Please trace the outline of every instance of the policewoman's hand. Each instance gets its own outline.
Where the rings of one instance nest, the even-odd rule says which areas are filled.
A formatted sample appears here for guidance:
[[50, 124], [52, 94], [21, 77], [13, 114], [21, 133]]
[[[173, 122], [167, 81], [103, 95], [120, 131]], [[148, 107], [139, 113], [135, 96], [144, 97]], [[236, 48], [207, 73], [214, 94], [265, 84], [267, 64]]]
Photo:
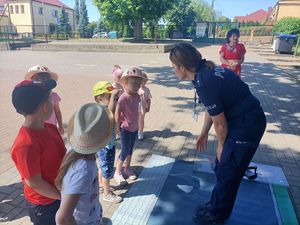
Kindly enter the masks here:
[[196, 147], [197, 145], [197, 150], [203, 151], [206, 150], [208, 139], [208, 133], [201, 133], [198, 138], [197, 140]]

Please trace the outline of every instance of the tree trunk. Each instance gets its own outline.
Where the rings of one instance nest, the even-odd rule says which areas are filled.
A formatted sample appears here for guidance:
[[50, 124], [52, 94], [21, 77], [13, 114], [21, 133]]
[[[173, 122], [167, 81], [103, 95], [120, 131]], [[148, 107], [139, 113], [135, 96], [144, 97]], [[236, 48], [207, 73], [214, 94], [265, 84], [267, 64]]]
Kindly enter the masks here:
[[141, 19], [137, 19], [135, 22], [134, 29], [134, 40], [137, 42], [139, 42], [143, 40], [142, 31], [142, 21]]

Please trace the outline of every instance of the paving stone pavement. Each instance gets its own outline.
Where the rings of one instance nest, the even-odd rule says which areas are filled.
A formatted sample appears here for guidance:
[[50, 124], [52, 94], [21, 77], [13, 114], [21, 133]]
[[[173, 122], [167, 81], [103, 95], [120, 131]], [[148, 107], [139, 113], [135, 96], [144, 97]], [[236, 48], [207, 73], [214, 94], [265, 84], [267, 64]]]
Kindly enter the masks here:
[[113, 225], [118, 225], [146, 225], [152, 211], [155, 205], [162, 188], [167, 178], [175, 160], [175, 159], [167, 157], [155, 155], [152, 155], [149, 161], [141, 173], [136, 183], [128, 192], [124, 201], [113, 215], [111, 219]]
[[[58, 86], [56, 90], [62, 98], [61, 107], [64, 122], [67, 123], [73, 112], [86, 102], [92, 102], [91, 88], [94, 83], [100, 80], [113, 80], [110, 75], [112, 66], [117, 63], [123, 66], [137, 65], [146, 71], [150, 78], [149, 87], [153, 96], [151, 111], [146, 117], [145, 128], [146, 139], [142, 141], [137, 141], [133, 161], [134, 171], [140, 174], [152, 154], [160, 155], [194, 162], [196, 156], [195, 143], [203, 121], [203, 113], [199, 116], [199, 121], [195, 122], [192, 117], [192, 112], [194, 91], [190, 82], [178, 82], [171, 69], [168, 54], [138, 53], [99, 53], [65, 52], [35, 52], [22, 50], [22, 51], [0, 52], [0, 195], [0, 223], [7, 224], [30, 224], [25, 208], [22, 186], [19, 176], [10, 158], [9, 149], [22, 122], [22, 117], [15, 112], [11, 104], [11, 91], [15, 84], [22, 79], [27, 69], [31, 66], [37, 64], [47, 65], [51, 69], [60, 75]], [[284, 70], [278, 68], [249, 49], [246, 55], [246, 61], [243, 67], [243, 79], [247, 82], [254, 93], [260, 100], [266, 113], [268, 122], [267, 129], [260, 146], [254, 158], [256, 162], [279, 166], [283, 169], [290, 185], [289, 190], [299, 219], [300, 216], [300, 116], [300, 86], [284, 72]], [[203, 56], [219, 64], [218, 55], [219, 46], [204, 46], [199, 48]], [[113, 214], [119, 206], [102, 202], [106, 224], [109, 224]], [[215, 134], [212, 128], [210, 133], [208, 147], [206, 154], [215, 154], [216, 142]], [[116, 194], [126, 197], [134, 182], [129, 182], [128, 186], [117, 188]], [[115, 185], [114, 180], [111, 185]]]

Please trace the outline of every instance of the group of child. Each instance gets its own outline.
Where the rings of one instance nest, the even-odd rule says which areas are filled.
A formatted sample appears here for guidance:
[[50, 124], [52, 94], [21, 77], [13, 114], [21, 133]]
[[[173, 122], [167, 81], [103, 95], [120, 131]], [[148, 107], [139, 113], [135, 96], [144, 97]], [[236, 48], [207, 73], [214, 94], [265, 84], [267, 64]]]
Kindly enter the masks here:
[[[123, 200], [120, 196], [115, 195], [110, 185], [110, 180], [113, 176], [119, 186], [127, 184], [126, 178], [134, 181], [137, 177], [130, 166], [135, 142], [137, 138], [142, 140], [145, 114], [150, 111], [151, 97], [149, 89], [145, 87], [147, 80], [147, 75], [139, 69], [135, 67], [123, 72], [120, 66], [115, 65], [113, 69], [114, 84], [107, 81], [99, 81], [93, 87], [93, 95], [96, 103], [89, 103], [84, 105], [72, 115], [67, 126], [67, 139], [71, 148], [66, 153], [66, 148], [61, 136], [64, 132], [61, 112], [59, 106], [60, 97], [52, 90], [57, 86], [58, 75], [50, 71], [46, 66], [35, 66], [30, 68], [23, 81], [16, 85], [12, 94], [12, 102], [17, 112], [23, 115], [25, 119], [13, 144], [11, 151], [11, 156], [21, 176], [24, 186], [24, 193], [30, 218], [34, 225], [52, 225], [56, 224], [63, 225], [75, 224], [80, 225], [102, 225], [102, 210], [99, 200], [99, 192], [103, 194], [103, 200], [117, 204]], [[121, 151], [116, 163], [116, 169], [113, 173], [115, 160], [116, 142], [118, 135], [120, 139]], [[96, 163], [96, 155], [99, 162], [99, 170]]]
[[[72, 115], [67, 127], [67, 135], [71, 150], [66, 153], [65, 145], [61, 136], [64, 132], [63, 122], [59, 104], [61, 100], [57, 93], [51, 90], [57, 86], [58, 75], [50, 71], [46, 66], [35, 66], [30, 68], [23, 81], [16, 85], [12, 94], [12, 102], [17, 112], [23, 115], [25, 119], [13, 144], [11, 151], [11, 156], [21, 176], [24, 186], [24, 193], [30, 218], [34, 225], [75, 225], [102, 225], [102, 210], [99, 200], [99, 192], [103, 194], [103, 200], [113, 203], [119, 203], [123, 199], [119, 196], [115, 195], [110, 185], [110, 180], [113, 176], [119, 186], [127, 184], [126, 178], [134, 181], [137, 177], [130, 167], [135, 141], [145, 139], [143, 134], [145, 114], [150, 111], [151, 99], [152, 97], [150, 91], [145, 85], [148, 79], [146, 74], [139, 69], [134, 67], [124, 72], [119, 65], [115, 65], [112, 72], [114, 80], [113, 84], [107, 81], [99, 81], [93, 87], [93, 95], [96, 103], [89, 103], [84, 105]], [[220, 53], [220, 58], [223, 66], [232, 69], [239, 77], [246, 50], [243, 45], [238, 43], [239, 30], [233, 30], [227, 33], [227, 43], [222, 46]], [[115, 172], [113, 173], [116, 148], [116, 141], [120, 137], [121, 152], [117, 160]], [[96, 162], [96, 154], [99, 161], [99, 171]]]

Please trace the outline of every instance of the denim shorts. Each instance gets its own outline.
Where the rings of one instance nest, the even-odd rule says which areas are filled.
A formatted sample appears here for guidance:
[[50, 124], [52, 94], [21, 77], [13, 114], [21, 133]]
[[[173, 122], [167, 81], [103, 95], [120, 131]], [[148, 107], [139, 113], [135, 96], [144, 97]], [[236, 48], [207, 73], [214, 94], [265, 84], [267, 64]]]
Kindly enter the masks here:
[[125, 161], [126, 157], [130, 155], [132, 155], [135, 142], [137, 138], [138, 132], [138, 131], [131, 132], [125, 129], [122, 129], [121, 127], [120, 132], [121, 149], [121, 153], [119, 157], [119, 158], [121, 161]]
[[31, 203], [26, 200], [27, 204], [26, 205], [29, 215], [31, 222], [35, 225], [56, 225], [55, 218], [55, 216], [60, 206], [60, 200], [57, 200], [47, 205], [36, 205]]
[[99, 160], [99, 168], [101, 169], [102, 175], [105, 179], [109, 179], [112, 178], [113, 174], [115, 157], [115, 146], [112, 146], [114, 147], [110, 149], [105, 147], [98, 152], [97, 153]]

